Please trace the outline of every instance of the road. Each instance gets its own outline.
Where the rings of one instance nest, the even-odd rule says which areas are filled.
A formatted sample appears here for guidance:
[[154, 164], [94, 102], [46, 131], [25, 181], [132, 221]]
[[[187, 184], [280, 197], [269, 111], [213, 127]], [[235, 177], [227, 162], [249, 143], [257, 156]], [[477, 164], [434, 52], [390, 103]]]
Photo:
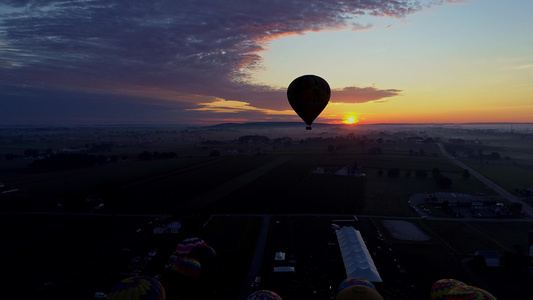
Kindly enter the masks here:
[[439, 148], [446, 158], [447, 158], [451, 161], [460, 167], [469, 171], [472, 176], [473, 176], [485, 184], [507, 200], [512, 203], [519, 203], [523, 205], [523, 210], [529, 217], [533, 216], [533, 208], [523, 201], [516, 197], [512, 194], [498, 185], [493, 182], [482, 175], [476, 171], [460, 161], [456, 159], [447, 152], [442, 144], [438, 143]]

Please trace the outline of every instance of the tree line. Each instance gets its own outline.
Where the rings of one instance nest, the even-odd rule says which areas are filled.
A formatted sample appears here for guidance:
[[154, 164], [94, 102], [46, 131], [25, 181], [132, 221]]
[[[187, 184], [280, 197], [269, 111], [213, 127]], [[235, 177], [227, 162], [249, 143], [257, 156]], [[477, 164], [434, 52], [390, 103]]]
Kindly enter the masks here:
[[[43, 158], [35, 159], [28, 165], [29, 171], [38, 172], [44, 172], [64, 170], [80, 168], [111, 163], [115, 163], [121, 160], [127, 160], [126, 156], [120, 157], [116, 155], [104, 156], [106, 155], [92, 155], [85, 153], [60, 153], [58, 154], [49, 154]], [[161, 159], [169, 159], [176, 158], [177, 154], [174, 152], [161, 152], [153, 151], [155, 152], [143, 151], [138, 155], [138, 159], [143, 161]]]

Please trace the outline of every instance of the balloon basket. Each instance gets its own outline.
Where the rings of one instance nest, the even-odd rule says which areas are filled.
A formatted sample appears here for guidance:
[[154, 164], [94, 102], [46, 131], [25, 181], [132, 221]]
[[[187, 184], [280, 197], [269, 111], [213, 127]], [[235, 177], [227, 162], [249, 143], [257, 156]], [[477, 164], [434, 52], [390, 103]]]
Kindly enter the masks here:
[[307, 130], [312, 130], [312, 127], [311, 126], [307, 126], [306, 129]]

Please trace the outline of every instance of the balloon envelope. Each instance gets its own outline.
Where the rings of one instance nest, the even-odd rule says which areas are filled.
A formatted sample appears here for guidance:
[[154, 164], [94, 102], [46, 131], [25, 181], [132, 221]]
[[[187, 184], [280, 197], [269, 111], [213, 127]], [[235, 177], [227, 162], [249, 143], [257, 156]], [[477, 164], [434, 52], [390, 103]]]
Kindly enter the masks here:
[[369, 281], [366, 279], [358, 277], [352, 277], [344, 280], [339, 284], [338, 292], [340, 292], [344, 289], [350, 286], [357, 285], [363, 285], [371, 288], [375, 290], [376, 290], [375, 286]]
[[188, 257], [184, 257], [176, 261], [170, 268], [170, 275], [182, 281], [193, 282], [199, 278], [201, 270], [201, 265], [198, 260]]
[[354, 285], [346, 288], [341, 291], [337, 295], [335, 299], [338, 300], [384, 300], [384, 298], [375, 290], [369, 287], [362, 285]]
[[441, 279], [437, 281], [432, 285], [431, 290], [430, 297], [431, 295], [431, 300], [442, 300], [445, 295], [452, 289], [459, 286], [465, 286], [466, 284], [461, 281], [454, 279], [446, 278], [448, 279]]
[[187, 238], [180, 242], [177, 247], [176, 250], [179, 256], [184, 257], [182, 256], [187, 256], [191, 250], [195, 247], [199, 245], [206, 245], [205, 241], [201, 239], [196, 237], [191, 237], [193, 238]]
[[287, 90], [287, 97], [290, 104], [293, 109], [308, 126], [308, 130], [314, 121], [327, 105], [331, 95], [331, 90], [328, 83], [323, 79], [315, 75], [305, 75], [300, 77], [299, 77], [292, 81]]
[[112, 287], [107, 299], [116, 300], [165, 300], [165, 291], [162, 285], [158, 281], [153, 278], [145, 276], [138, 276], [124, 279]]
[[206, 266], [214, 262], [217, 256], [215, 251], [212, 247], [205, 245], [199, 245], [197, 246], [196, 246], [189, 252], [188, 257], [193, 258], [199, 261], [202, 266]]
[[466, 286], [459, 286], [452, 289], [442, 298], [445, 300], [497, 300], [494, 296], [488, 292], [480, 288], [472, 286], [464, 285]]
[[268, 290], [259, 290], [254, 292], [247, 297], [248, 300], [271, 300], [269, 299], [276, 300], [280, 300], [282, 299], [279, 295], [272, 291]]

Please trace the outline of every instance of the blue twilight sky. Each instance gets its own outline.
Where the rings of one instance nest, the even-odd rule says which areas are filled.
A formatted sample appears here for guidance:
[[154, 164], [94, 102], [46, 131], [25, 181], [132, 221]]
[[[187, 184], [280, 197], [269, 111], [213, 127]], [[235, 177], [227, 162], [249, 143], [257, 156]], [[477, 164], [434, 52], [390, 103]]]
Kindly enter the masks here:
[[286, 101], [286, 88], [294, 78], [306, 74], [316, 74], [327, 80], [333, 91], [329, 105], [316, 122], [340, 123], [350, 117], [361, 123], [394, 122], [528, 122], [533, 120], [533, 33], [533, 1], [521, 0], [504, 1], [486, 0], [455, 1], [433, 0], [288, 1], [210, 0], [156, 0], [152, 1], [98, 0], [51, 1], [14, 0], [0, 2], [0, 125], [181, 124], [213, 124], [227, 122], [299, 120]]

